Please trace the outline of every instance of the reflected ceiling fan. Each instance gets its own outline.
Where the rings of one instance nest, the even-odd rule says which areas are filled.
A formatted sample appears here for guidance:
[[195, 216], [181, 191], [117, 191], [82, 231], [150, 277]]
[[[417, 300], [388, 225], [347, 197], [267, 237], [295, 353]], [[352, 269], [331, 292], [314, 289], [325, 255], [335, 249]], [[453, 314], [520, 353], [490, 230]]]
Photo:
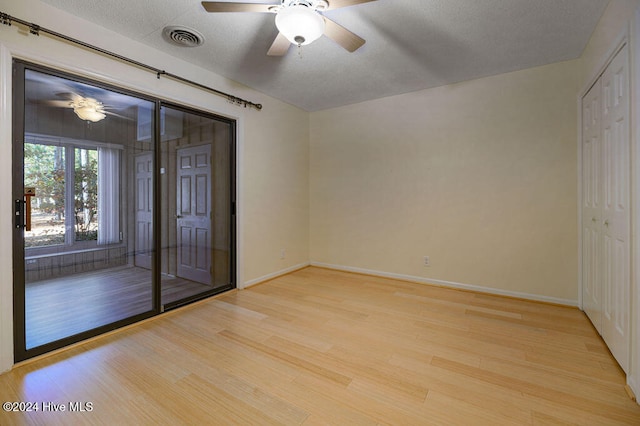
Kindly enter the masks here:
[[78, 117], [83, 120], [93, 122], [97, 122], [102, 120], [108, 115], [116, 116], [124, 119], [131, 120], [131, 118], [127, 117], [108, 111], [108, 107], [101, 102], [94, 98], [84, 96], [71, 92], [64, 92], [60, 93], [56, 93], [56, 96], [64, 100], [52, 100], [44, 101], [43, 103], [50, 106], [71, 108]]
[[243, 3], [233, 2], [219, 2], [203, 1], [202, 4], [206, 11], [211, 13], [228, 12], [251, 12], [272, 13], [276, 14], [275, 23], [279, 33], [267, 53], [270, 56], [283, 56], [288, 50], [291, 44], [299, 46], [310, 44], [324, 34], [350, 52], [354, 52], [364, 44], [365, 40], [323, 15], [322, 12], [373, 1], [376, 0], [283, 0], [278, 4]]

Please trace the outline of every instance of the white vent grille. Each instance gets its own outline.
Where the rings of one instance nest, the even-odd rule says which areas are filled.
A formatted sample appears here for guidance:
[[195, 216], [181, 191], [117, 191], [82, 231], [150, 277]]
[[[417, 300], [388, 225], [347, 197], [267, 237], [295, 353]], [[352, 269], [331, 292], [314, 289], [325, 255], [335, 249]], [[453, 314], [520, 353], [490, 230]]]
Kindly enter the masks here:
[[163, 35], [166, 40], [176, 45], [186, 47], [193, 47], [202, 45], [204, 42], [204, 37], [197, 31], [185, 27], [171, 26], [163, 28]]

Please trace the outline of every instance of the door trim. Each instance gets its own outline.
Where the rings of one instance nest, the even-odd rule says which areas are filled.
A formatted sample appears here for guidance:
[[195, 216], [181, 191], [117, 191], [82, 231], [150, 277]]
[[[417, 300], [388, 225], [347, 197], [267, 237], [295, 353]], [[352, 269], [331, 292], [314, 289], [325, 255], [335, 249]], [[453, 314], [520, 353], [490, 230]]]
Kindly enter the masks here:
[[[12, 72], [13, 68], [11, 51], [4, 44], [0, 43], [0, 140], [7, 141], [13, 141], [12, 124], [12, 107], [13, 103], [12, 94], [13, 83]], [[10, 369], [14, 362], [13, 317], [13, 282], [9, 283], [7, 278], [6, 284], [0, 284], [0, 372]], [[12, 252], [13, 242], [11, 238], [0, 246], [0, 265], [2, 270], [8, 271], [12, 266]], [[5, 182], [13, 180], [13, 167], [0, 167], [0, 178]], [[12, 185], [5, 185], [0, 188], [1, 199], [10, 200], [14, 197]], [[2, 218], [3, 229], [12, 229], [13, 219], [8, 210]], [[12, 154], [4, 154], [7, 150], [12, 150], [12, 146], [6, 146], [2, 153], [12, 161]]]

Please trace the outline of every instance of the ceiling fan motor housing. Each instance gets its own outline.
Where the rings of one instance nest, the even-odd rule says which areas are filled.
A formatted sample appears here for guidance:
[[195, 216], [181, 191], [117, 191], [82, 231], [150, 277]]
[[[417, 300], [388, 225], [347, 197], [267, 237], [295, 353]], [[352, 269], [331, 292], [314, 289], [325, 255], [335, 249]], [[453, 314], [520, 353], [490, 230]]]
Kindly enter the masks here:
[[329, 2], [326, 0], [282, 0], [282, 4], [281, 4], [280, 8], [285, 8], [287, 7], [299, 5], [308, 7], [316, 11], [325, 11], [329, 6]]

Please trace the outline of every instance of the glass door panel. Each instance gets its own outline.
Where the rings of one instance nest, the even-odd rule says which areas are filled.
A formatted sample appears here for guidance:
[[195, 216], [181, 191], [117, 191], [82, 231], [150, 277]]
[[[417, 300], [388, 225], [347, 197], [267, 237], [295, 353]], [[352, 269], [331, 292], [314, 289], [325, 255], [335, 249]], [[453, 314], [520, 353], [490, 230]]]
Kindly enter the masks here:
[[181, 107], [164, 105], [158, 100], [18, 60], [14, 64], [13, 187], [15, 218], [13, 240], [15, 359], [20, 361], [154, 315], [160, 312], [235, 287], [235, 121]]
[[16, 77], [24, 77], [20, 93], [16, 93], [16, 103], [24, 112], [24, 120], [17, 120], [14, 132], [21, 132], [23, 143], [14, 148], [17, 157], [15, 175], [21, 184], [13, 186], [17, 204], [17, 236], [14, 240], [17, 252], [24, 254], [23, 263], [16, 274], [20, 295], [16, 296], [16, 319], [24, 325], [16, 350], [18, 360], [97, 333], [154, 312], [153, 261], [153, 240], [154, 102], [16, 62]]
[[186, 110], [163, 106], [161, 110], [161, 192], [164, 197], [162, 201], [162, 215], [161, 266], [162, 304], [172, 306], [226, 289], [231, 288], [232, 216], [232, 166], [233, 126], [231, 122]]

